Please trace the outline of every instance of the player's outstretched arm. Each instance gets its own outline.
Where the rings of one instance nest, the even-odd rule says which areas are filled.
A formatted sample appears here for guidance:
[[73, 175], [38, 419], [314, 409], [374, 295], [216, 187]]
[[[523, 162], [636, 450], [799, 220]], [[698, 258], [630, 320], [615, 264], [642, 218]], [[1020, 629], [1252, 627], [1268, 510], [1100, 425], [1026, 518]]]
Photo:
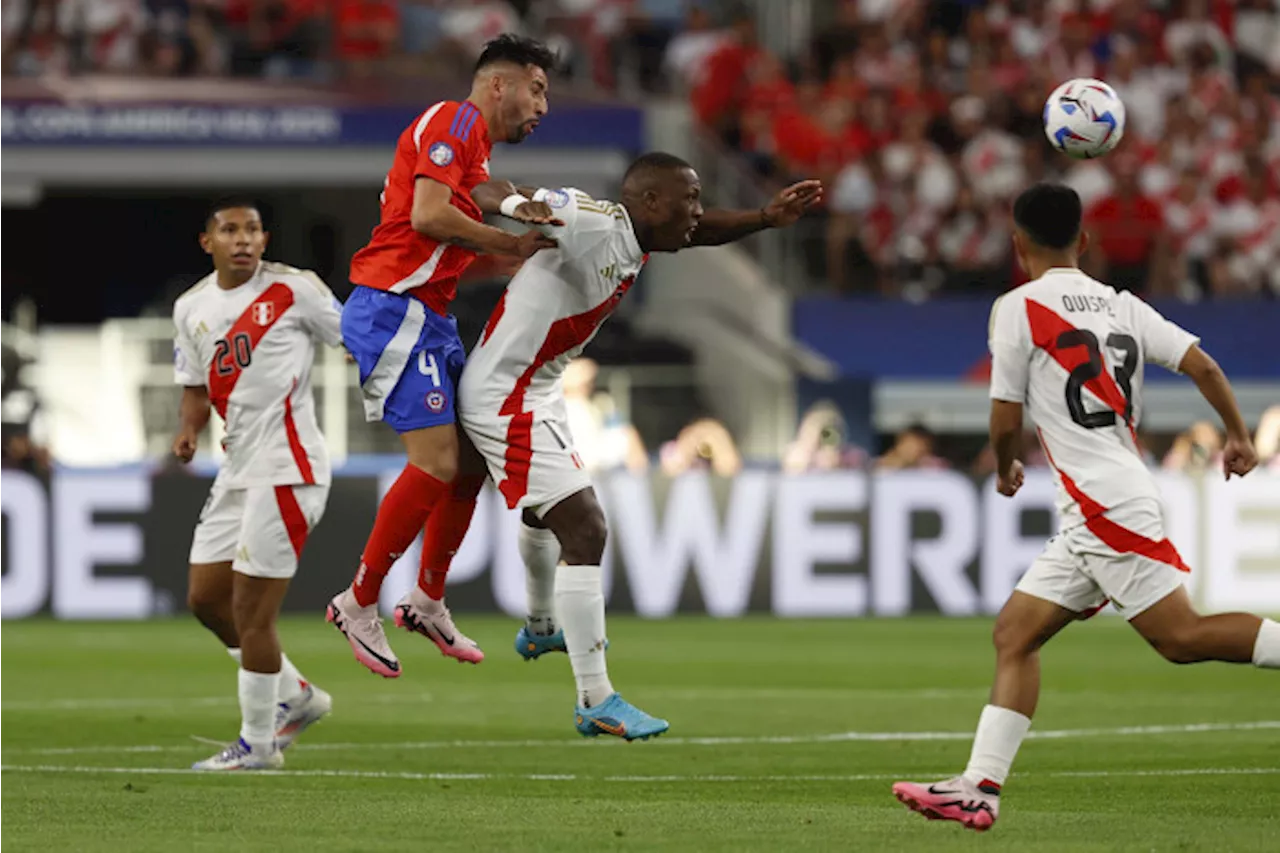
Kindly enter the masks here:
[[1215, 409], [1223, 421], [1227, 437], [1223, 450], [1224, 477], [1228, 480], [1232, 474], [1243, 476], [1256, 467], [1258, 460], [1257, 454], [1227, 377], [1215, 360], [1206, 353], [1197, 345], [1192, 345], [1184, 355], [1178, 367], [1179, 371], [1192, 379], [1202, 395]]
[[410, 224], [414, 230], [442, 243], [449, 243], [483, 253], [509, 255], [526, 258], [544, 248], [554, 248], [556, 241], [536, 231], [518, 235], [474, 221], [450, 203], [452, 190], [447, 184], [420, 176], [416, 181]]
[[184, 463], [190, 462], [197, 450], [199, 436], [209, 421], [211, 414], [211, 406], [207, 388], [203, 386], [185, 386], [180, 404], [180, 421], [179, 430], [172, 447], [173, 454]]
[[528, 223], [560, 226], [565, 224], [545, 201], [533, 201], [537, 188], [515, 185], [508, 181], [488, 181], [473, 188], [471, 196], [482, 212], [488, 215], [502, 215], [517, 221]]
[[768, 204], [757, 210], [737, 210], [709, 209], [705, 211], [692, 237], [691, 244], [697, 246], [720, 245], [738, 240], [767, 228], [787, 227], [793, 224], [809, 209], [821, 201], [823, 194], [822, 182], [815, 180], [806, 180], [792, 185], [780, 191]]

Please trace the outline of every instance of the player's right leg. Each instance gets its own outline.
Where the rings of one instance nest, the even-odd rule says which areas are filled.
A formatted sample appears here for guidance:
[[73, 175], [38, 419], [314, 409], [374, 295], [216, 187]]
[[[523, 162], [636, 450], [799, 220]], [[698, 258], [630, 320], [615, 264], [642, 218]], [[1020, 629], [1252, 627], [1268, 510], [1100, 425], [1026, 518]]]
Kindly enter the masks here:
[[530, 510], [524, 509], [522, 513], [518, 539], [518, 549], [526, 569], [527, 614], [525, 624], [516, 635], [515, 650], [525, 661], [533, 660], [549, 652], [567, 652], [563, 630], [557, 625], [554, 614], [555, 577], [561, 554], [560, 544], [554, 533]]
[[896, 782], [891, 789], [900, 802], [930, 819], [951, 820], [981, 832], [991, 828], [998, 816], [1001, 791], [1037, 706], [1040, 682], [1039, 649], [1070, 622], [1089, 614], [1104, 601], [1100, 590], [1078, 568], [1061, 535], [1055, 538], [1024, 576], [998, 616], [993, 633], [997, 657], [996, 673], [989, 701], [981, 713], [968, 765], [960, 776], [932, 783]]
[[604, 592], [601, 565], [607, 534], [605, 517], [592, 488], [587, 487], [556, 503], [543, 512], [542, 520], [560, 542], [561, 560], [555, 583], [555, 602], [577, 687], [578, 701], [575, 711], [575, 725], [583, 736], [612, 735], [628, 740], [643, 739], [660, 735], [669, 729], [668, 722], [650, 715], [627, 702], [614, 690], [607, 672]]
[[[241, 642], [236, 627], [232, 604], [234, 582], [233, 561], [239, 543], [244, 512], [246, 490], [226, 490], [215, 485], [195, 530], [190, 558], [188, 604], [194, 616], [222, 642], [232, 660], [239, 666], [241, 662]], [[281, 675], [277, 699], [276, 736], [283, 750], [309, 726], [328, 713], [331, 708], [331, 699], [328, 693], [307, 681], [287, 655], [281, 652]]]
[[485, 658], [477, 643], [458, 630], [444, 601], [446, 576], [453, 558], [465, 537], [475, 511], [479, 494], [488, 475], [484, 461], [464, 432], [459, 432], [458, 472], [450, 486], [449, 494], [437, 504], [428, 518], [424, 534], [419, 575], [416, 585], [397, 603], [395, 610], [395, 624], [403, 629], [423, 635], [432, 641], [444, 655], [460, 662], [479, 663]]
[[345, 635], [358, 662], [383, 677], [399, 677], [401, 665], [388, 644], [378, 611], [378, 602], [382, 584], [393, 563], [406, 551], [438, 503], [447, 498], [457, 470], [458, 440], [454, 419], [456, 376], [464, 352], [454, 324], [412, 298], [357, 286], [344, 307], [342, 321], [344, 344], [357, 361], [367, 420], [383, 420], [399, 432], [408, 457], [407, 464], [381, 503], [352, 586], [331, 600], [325, 617]]
[[1280, 669], [1280, 622], [1240, 612], [1202, 616], [1195, 611], [1185, 587], [1180, 584], [1173, 592], [1130, 620], [1130, 624], [1167, 660], [1179, 664], [1213, 661], [1237, 663], [1251, 663], [1260, 668]]

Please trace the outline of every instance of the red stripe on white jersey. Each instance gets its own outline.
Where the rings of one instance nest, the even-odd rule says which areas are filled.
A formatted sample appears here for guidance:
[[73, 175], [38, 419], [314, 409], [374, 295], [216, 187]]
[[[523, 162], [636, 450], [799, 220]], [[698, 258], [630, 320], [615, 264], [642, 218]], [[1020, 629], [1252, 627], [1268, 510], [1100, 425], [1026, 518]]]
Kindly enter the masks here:
[[[209, 367], [209, 396], [217, 412], [225, 420], [228, 401], [245, 368], [251, 363], [252, 353], [261, 339], [294, 303], [294, 294], [289, 286], [281, 282], [274, 282], [239, 316], [219, 344]], [[247, 340], [247, 352], [241, 353], [238, 348], [241, 340]], [[240, 359], [241, 355], [247, 356], [243, 365]]]
[[1109, 509], [1083, 492], [1070, 476], [1057, 467], [1045, 444], [1046, 457], [1057, 472], [1068, 495], [1079, 504], [1085, 519], [1085, 527], [1097, 538], [1117, 553], [1133, 553], [1172, 566], [1180, 571], [1191, 572], [1190, 567], [1186, 565], [1171, 541], [1167, 538], [1158, 541], [1150, 539], [1126, 528], [1105, 516]]
[[[504, 471], [506, 478], [497, 486], [506, 499], [509, 508], [515, 508], [528, 489], [528, 478], [533, 454], [532, 445], [533, 412], [523, 412], [524, 397], [537, 371], [558, 357], [584, 344], [612, 312], [634, 281], [633, 276], [620, 282], [608, 299], [585, 312], [556, 320], [551, 326], [535, 357], [518, 379], [499, 411], [500, 415], [513, 417], [508, 427]], [[496, 324], [492, 317], [490, 322]]]
[[315, 484], [314, 474], [307, 455], [306, 450], [300, 439], [293, 413], [291, 398], [293, 392], [297, 387], [297, 381], [295, 378], [291, 392], [285, 397], [283, 422], [290, 450], [305, 484], [310, 485]]
[[309, 532], [308, 524], [291, 486], [276, 486], [274, 490], [281, 516], [292, 546], [296, 556], [300, 558], [304, 546]]
[[481, 341], [481, 346], [488, 342], [505, 312], [506, 291], [504, 290], [485, 325]]
[[[1025, 303], [1033, 344], [1048, 354], [1069, 373], [1089, 361], [1089, 351], [1083, 344], [1059, 347], [1058, 342], [1063, 333], [1079, 331], [1054, 311], [1028, 298]], [[1107, 405], [1128, 428], [1136, 445], [1137, 441], [1136, 432], [1126, 416], [1127, 402], [1124, 395], [1109, 372], [1105, 368], [1105, 363], [1096, 376], [1083, 383], [1083, 387]]]

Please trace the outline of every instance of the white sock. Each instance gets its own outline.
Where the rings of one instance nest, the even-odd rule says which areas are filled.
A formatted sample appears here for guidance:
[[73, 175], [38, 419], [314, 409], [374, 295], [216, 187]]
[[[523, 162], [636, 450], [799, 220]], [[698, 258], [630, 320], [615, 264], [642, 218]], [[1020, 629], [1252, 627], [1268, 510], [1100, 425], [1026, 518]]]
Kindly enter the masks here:
[[[280, 679], [278, 686], [278, 702], [288, 703], [302, 696], [308, 683], [301, 673], [287, 656], [282, 652]], [[241, 650], [237, 648], [227, 648], [228, 655], [238, 664], [242, 663]]]
[[975, 784], [989, 781], [1002, 786], [1007, 777], [1016, 754], [1031, 725], [1031, 719], [1011, 709], [987, 704], [981, 714], [968, 764], [963, 776]]
[[1252, 657], [1253, 664], [1260, 668], [1280, 669], [1280, 623], [1273, 620], [1264, 618], [1261, 625], [1256, 639]]
[[415, 583], [410, 591], [409, 596], [410, 604], [419, 609], [429, 614], [438, 614], [443, 613], [446, 609], [443, 599], [437, 600], [432, 598]]
[[605, 613], [602, 576], [600, 566], [560, 566], [556, 572], [555, 589], [556, 611], [564, 633], [566, 645], [577, 686], [580, 706], [587, 708], [594, 707], [605, 701], [614, 691], [607, 674], [605, 651]]
[[239, 673], [239, 698], [242, 714], [242, 726], [240, 735], [254, 750], [263, 749], [269, 751], [274, 740], [275, 730], [274, 722], [277, 708], [277, 691], [280, 673], [257, 673], [240, 668]]
[[518, 535], [518, 549], [526, 569], [526, 584], [528, 607], [527, 625], [531, 633], [542, 636], [549, 636], [555, 633], [554, 602], [557, 567], [560, 555], [560, 544], [550, 529], [533, 528], [521, 522]]

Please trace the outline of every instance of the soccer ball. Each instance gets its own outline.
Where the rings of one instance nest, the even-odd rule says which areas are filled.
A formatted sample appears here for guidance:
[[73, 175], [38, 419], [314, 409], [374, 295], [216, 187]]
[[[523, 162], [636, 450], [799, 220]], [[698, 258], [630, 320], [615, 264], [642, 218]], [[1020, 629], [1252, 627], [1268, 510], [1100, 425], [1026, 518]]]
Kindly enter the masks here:
[[1078, 159], [1089, 159], [1099, 157], [1114, 149], [1123, 136], [1125, 125], [1125, 105], [1111, 86], [1100, 80], [1089, 78], [1077, 78], [1062, 84], [1049, 97], [1044, 107], [1043, 120], [1046, 135], [1054, 149]]

